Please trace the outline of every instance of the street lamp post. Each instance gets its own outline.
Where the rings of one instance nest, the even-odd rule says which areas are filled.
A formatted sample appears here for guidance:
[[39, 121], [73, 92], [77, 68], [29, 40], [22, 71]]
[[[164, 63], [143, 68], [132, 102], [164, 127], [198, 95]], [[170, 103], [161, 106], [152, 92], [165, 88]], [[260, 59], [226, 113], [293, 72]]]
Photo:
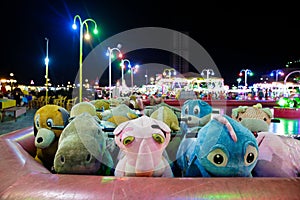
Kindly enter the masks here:
[[79, 102], [82, 102], [82, 85], [83, 87], [82, 80], [82, 61], [83, 37], [83, 29], [85, 25], [86, 30], [85, 39], [90, 39], [90, 36], [89, 31], [88, 22], [92, 22], [94, 25], [94, 34], [96, 34], [98, 33], [97, 26], [96, 22], [93, 19], [89, 18], [82, 21], [79, 15], [77, 15], [74, 17], [74, 21], [72, 26], [75, 31], [77, 28], [76, 22], [77, 18], [79, 20], [80, 28], [80, 44], [79, 61], [79, 85], [80, 83], [79, 90]]
[[271, 71], [270, 76], [274, 76], [274, 71], [275, 73], [275, 80], [277, 83], [278, 79], [278, 75], [279, 75], [283, 76], [284, 74], [284, 72], [282, 70], [278, 69], [276, 70], [272, 70], [272, 73]]
[[119, 53], [119, 58], [122, 58], [122, 54], [120, 50], [121, 46], [122, 45], [118, 44], [117, 47], [112, 48], [108, 47], [109, 64], [109, 96], [110, 100], [112, 98], [111, 94], [112, 96], [111, 89], [111, 80], [112, 78], [111, 69], [112, 71], [111, 66], [112, 60], [113, 54], [112, 56], [113, 51], [118, 51]]
[[13, 90], [13, 86], [14, 78], [13, 80], [14, 74], [15, 73], [10, 73], [10, 78], [11, 76], [10, 81], [11, 93]]
[[238, 85], [238, 89], [241, 81], [241, 78], [237, 78]]
[[130, 67], [131, 79], [131, 87], [133, 88], [134, 83], [133, 82], [133, 74], [136, 73], [139, 67], [139, 65], [135, 65], [134, 67]]
[[206, 72], [206, 79], [208, 80], [209, 79], [209, 75], [214, 75], [214, 71], [211, 69], [203, 69], [201, 73], [201, 76], [204, 76], [204, 72]]
[[45, 38], [46, 42], [46, 56], [45, 60], [46, 70], [46, 78], [45, 76], [46, 80], [46, 94], [45, 103], [47, 106], [48, 102], [48, 65], [49, 61], [48, 54], [48, 47], [49, 39], [47, 38]]
[[127, 59], [122, 59], [121, 64], [122, 72], [121, 85], [124, 86], [124, 72], [125, 64], [123, 63], [127, 62], [128, 64], [128, 68], [131, 68], [131, 64], [129, 60]]
[[252, 71], [249, 69], [242, 69], [239, 74], [239, 76], [242, 76], [242, 72], [246, 73], [245, 74], [245, 87], [247, 87], [247, 75], [253, 76], [252, 75]]

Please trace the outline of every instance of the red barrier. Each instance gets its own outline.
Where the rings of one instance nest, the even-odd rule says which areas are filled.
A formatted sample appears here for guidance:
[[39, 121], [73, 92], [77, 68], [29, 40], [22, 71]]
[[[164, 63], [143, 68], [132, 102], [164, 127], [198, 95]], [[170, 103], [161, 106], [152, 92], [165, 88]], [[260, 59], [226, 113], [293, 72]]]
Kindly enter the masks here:
[[279, 118], [296, 119], [300, 119], [300, 108], [288, 108], [274, 107], [274, 117]]
[[34, 143], [33, 128], [30, 127], [0, 136], [0, 175], [1, 179], [0, 186], [0, 199], [41, 199], [45, 200], [50, 199], [122, 199], [193, 199], [197, 198], [204, 199], [293, 199], [299, 199], [300, 178], [197, 178], [165, 178], [143, 177], [125, 177], [119, 178], [111, 176], [64, 175], [60, 174], [53, 174], [33, 159], [35, 150]]
[[[273, 107], [277, 105], [278, 105], [275, 100], [267, 100], [269, 101], [261, 100], [202, 100], [205, 101], [212, 106], [230, 106], [234, 107], [243, 106], [252, 106], [258, 103], [261, 103], [263, 107]], [[171, 106], [179, 107], [183, 105], [183, 103], [187, 100], [183, 99], [179, 100], [175, 99], [165, 99], [162, 101]], [[144, 105], [146, 106], [150, 105], [150, 100], [148, 99], [144, 99], [146, 100], [143, 100]]]

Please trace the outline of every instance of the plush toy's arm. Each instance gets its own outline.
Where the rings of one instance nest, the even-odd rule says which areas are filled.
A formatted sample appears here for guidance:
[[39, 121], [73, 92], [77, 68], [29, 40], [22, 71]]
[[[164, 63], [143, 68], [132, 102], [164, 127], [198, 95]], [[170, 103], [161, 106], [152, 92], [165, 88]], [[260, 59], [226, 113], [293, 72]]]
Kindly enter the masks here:
[[42, 154], [41, 149], [38, 148], [36, 152], [35, 160], [40, 163], [43, 164], [43, 163], [39, 157], [40, 154]]
[[114, 175], [118, 177], [122, 177], [125, 176], [125, 170], [127, 162], [126, 161], [126, 157], [124, 158], [123, 156], [123, 158], [119, 160], [116, 166], [115, 170]]
[[198, 164], [197, 166], [195, 163], [196, 160], [197, 162], [197, 158], [195, 156], [194, 159], [191, 163], [191, 164], [187, 166], [186, 170], [183, 172], [183, 176], [186, 177], [201, 177], [203, 176], [201, 172], [202, 170], [203, 172], [203, 168], [201, 171], [199, 167], [200, 166], [202, 166]]
[[102, 164], [103, 163], [109, 167], [112, 168], [114, 167], [114, 163], [112, 158], [110, 152], [106, 149], [104, 152], [102, 160]]
[[186, 176], [197, 177], [211, 177], [211, 176], [203, 167], [200, 163], [198, 159], [197, 160], [197, 156], [194, 156], [194, 157], [190, 165], [187, 167]]
[[168, 161], [164, 158], [163, 159], [163, 165], [165, 165], [166, 166], [164, 171], [162, 175], [162, 177], [174, 177], [172, 170]]

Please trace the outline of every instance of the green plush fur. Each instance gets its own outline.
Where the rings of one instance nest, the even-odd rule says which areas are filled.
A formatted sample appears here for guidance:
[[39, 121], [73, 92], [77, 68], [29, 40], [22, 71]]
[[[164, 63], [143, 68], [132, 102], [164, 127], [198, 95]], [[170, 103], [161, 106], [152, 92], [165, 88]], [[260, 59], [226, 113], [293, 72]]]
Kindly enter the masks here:
[[67, 126], [62, 133], [58, 145], [58, 149], [54, 161], [54, 168], [55, 172], [65, 174], [95, 174], [108, 175], [106, 170], [101, 172], [101, 168], [103, 171], [103, 166], [106, 166], [112, 169], [114, 164], [111, 156], [108, 151], [107, 144], [108, 139], [103, 133], [98, 123], [95, 119], [95, 117], [86, 112], [84, 112], [73, 119]]

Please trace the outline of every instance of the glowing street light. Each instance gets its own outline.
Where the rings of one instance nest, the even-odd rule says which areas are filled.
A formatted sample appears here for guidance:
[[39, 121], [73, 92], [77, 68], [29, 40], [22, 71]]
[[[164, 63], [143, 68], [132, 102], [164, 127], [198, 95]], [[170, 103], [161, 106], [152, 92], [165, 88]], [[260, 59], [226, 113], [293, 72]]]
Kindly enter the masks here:
[[79, 102], [82, 102], [82, 85], [83, 87], [82, 80], [82, 61], [83, 37], [83, 29], [85, 25], [86, 30], [85, 39], [89, 40], [90, 38], [88, 23], [88, 22], [92, 22], [94, 25], [94, 34], [98, 34], [97, 25], [95, 21], [93, 19], [89, 18], [82, 21], [79, 15], [77, 15], [74, 17], [74, 21], [72, 27], [75, 31], [77, 28], [76, 22], [77, 18], [79, 20], [80, 28], [80, 46], [79, 63], [79, 98]]
[[238, 86], [238, 88], [242, 79], [241, 78], [237, 78]]
[[127, 62], [128, 64], [128, 68], [131, 68], [131, 64], [129, 60], [127, 59], [122, 59], [121, 61], [121, 65], [120, 63], [122, 70], [122, 76], [121, 80], [122, 78], [121, 83], [122, 87], [124, 84], [124, 74], [125, 64], [123, 63]]
[[49, 39], [47, 38], [45, 38], [46, 42], [46, 56], [45, 60], [46, 70], [46, 78], [45, 76], [46, 80], [46, 93], [45, 104], [49, 103], [48, 102], [48, 66], [49, 62], [48, 51], [48, 47]]
[[13, 86], [14, 78], [13, 80], [14, 74], [15, 73], [10, 73], [10, 77], [11, 77], [9, 81], [10, 83], [11, 91], [13, 91]]
[[246, 73], [245, 74], [245, 87], [247, 87], [247, 75], [253, 76], [253, 72], [249, 69], [242, 69], [239, 74], [239, 76], [242, 76], [242, 72]]
[[133, 83], [133, 74], [137, 72], [139, 67], [139, 65], [135, 65], [134, 67], [130, 67], [131, 79], [131, 85], [132, 89], [134, 84]]
[[111, 72], [111, 64], [113, 56], [113, 51], [117, 51], [119, 52], [119, 56], [117, 57], [122, 58], [122, 54], [120, 50], [121, 46], [122, 45], [118, 44], [117, 47], [112, 48], [108, 47], [107, 55], [109, 56], [109, 96], [111, 100], [111, 94], [112, 96], [111, 89], [111, 80], [112, 78], [111, 75], [112, 77]]
[[211, 69], [203, 69], [201, 73], [201, 76], [204, 76], [204, 72], [206, 72], [206, 79], [208, 80], [209, 79], [209, 75], [214, 75], [214, 71]]
[[282, 70], [278, 69], [276, 70], [272, 70], [272, 73], [271, 71], [270, 76], [274, 77], [272, 76], [274, 76], [274, 71], [275, 73], [275, 80], [277, 83], [278, 79], [278, 75], [284, 76], [284, 72]]

